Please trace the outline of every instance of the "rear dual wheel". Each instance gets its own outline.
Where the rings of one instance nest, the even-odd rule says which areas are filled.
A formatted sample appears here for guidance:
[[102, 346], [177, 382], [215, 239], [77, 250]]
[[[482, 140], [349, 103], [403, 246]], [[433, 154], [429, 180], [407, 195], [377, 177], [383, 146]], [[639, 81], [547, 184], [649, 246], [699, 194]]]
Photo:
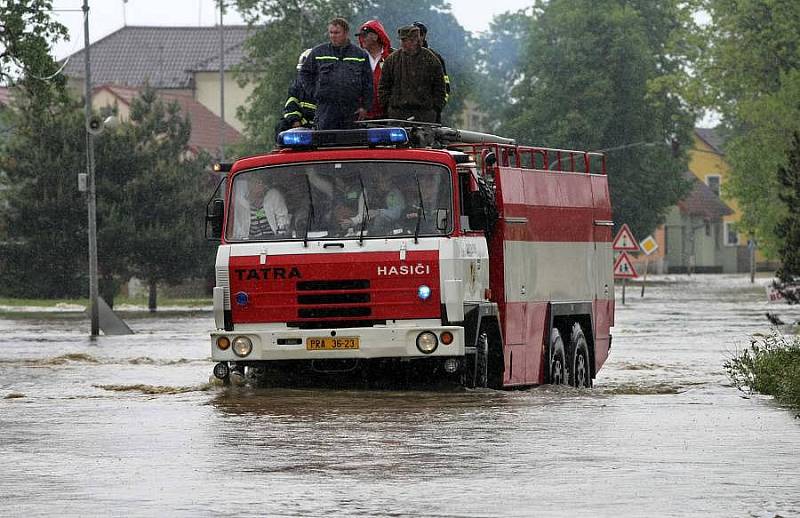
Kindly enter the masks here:
[[569, 352], [570, 361], [568, 371], [568, 376], [569, 384], [575, 387], [582, 388], [591, 388], [592, 383], [588, 344], [582, 329], [579, 323], [575, 323], [572, 329]]
[[561, 385], [567, 383], [567, 371], [565, 361], [566, 356], [562, 338], [558, 329], [554, 327], [551, 331], [550, 348], [549, 376], [548, 380], [549, 384], [556, 385]]

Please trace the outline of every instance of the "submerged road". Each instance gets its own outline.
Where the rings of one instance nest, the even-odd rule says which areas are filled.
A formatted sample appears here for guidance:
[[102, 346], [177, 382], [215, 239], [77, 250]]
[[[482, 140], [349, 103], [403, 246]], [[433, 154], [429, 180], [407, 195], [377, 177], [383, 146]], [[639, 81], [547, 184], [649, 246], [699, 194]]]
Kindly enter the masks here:
[[448, 392], [224, 388], [207, 383], [211, 369], [207, 331], [214, 325], [210, 312], [124, 313], [136, 335], [89, 340], [87, 319], [71, 313], [0, 313], [0, 516], [105, 515], [144, 516], [645, 516], [800, 516], [800, 419], [765, 397], [746, 398], [728, 383], [722, 364], [755, 333], [770, 331], [764, 312], [776, 312], [786, 321], [800, 320], [800, 309], [766, 304], [763, 283], [751, 285], [745, 276], [660, 276], [643, 299], [629, 286], [624, 307], [617, 292], [617, 317], [611, 356], [591, 391], [540, 387], [522, 391], [452, 390]]

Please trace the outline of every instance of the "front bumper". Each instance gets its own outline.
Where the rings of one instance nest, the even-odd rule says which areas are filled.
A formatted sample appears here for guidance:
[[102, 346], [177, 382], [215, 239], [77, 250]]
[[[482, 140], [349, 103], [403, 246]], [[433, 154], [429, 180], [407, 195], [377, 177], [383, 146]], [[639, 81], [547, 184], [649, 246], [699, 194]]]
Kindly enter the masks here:
[[[240, 362], [257, 361], [368, 358], [418, 358], [464, 356], [465, 350], [463, 328], [455, 326], [423, 327], [378, 326], [359, 328], [298, 330], [294, 329], [269, 330], [249, 328], [245, 330], [233, 332], [215, 331], [211, 333], [211, 348], [212, 360]], [[315, 350], [307, 350], [307, 338], [333, 337], [359, 337], [359, 349]], [[439, 338], [437, 347], [432, 353], [426, 354], [417, 349], [416, 341], [419, 334], [426, 331], [431, 331], [439, 337], [443, 332], [448, 331], [453, 334], [453, 341], [448, 345], [443, 344]], [[222, 336], [228, 337], [231, 342], [238, 336], [245, 336], [252, 341], [252, 351], [247, 356], [241, 357], [235, 354], [231, 348], [222, 351], [217, 345], [217, 339]]]

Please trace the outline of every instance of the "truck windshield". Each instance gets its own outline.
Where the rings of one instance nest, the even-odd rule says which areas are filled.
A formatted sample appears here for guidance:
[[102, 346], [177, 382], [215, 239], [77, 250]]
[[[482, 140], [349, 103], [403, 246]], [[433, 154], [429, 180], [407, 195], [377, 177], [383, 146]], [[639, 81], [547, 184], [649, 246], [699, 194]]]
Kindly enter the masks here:
[[452, 228], [452, 191], [449, 170], [442, 165], [410, 162], [323, 162], [271, 167], [241, 172], [233, 176], [231, 201], [225, 235], [228, 241], [261, 241], [342, 238], [377, 237], [429, 236], [447, 234]]

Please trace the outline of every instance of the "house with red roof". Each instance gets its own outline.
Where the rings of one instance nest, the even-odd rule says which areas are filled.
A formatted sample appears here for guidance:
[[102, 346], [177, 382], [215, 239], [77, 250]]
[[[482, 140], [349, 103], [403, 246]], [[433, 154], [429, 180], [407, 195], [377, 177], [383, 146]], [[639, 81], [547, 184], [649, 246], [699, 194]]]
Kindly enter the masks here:
[[[117, 105], [122, 119], [126, 118], [130, 101], [147, 84], [156, 90], [161, 98], [168, 101], [177, 101], [192, 122], [191, 146], [203, 149], [219, 157], [220, 144], [229, 145], [240, 139], [243, 125], [236, 117], [237, 109], [245, 104], [252, 90], [252, 85], [240, 86], [233, 76], [233, 69], [241, 64], [245, 58], [244, 43], [249, 33], [246, 26], [223, 26], [224, 42], [224, 84], [220, 80], [220, 27], [158, 27], [126, 26], [91, 44], [90, 53], [94, 109]], [[68, 77], [70, 85], [80, 94], [84, 89], [84, 49], [67, 57], [63, 72]], [[220, 117], [223, 113], [220, 93], [224, 88], [224, 121]]]

